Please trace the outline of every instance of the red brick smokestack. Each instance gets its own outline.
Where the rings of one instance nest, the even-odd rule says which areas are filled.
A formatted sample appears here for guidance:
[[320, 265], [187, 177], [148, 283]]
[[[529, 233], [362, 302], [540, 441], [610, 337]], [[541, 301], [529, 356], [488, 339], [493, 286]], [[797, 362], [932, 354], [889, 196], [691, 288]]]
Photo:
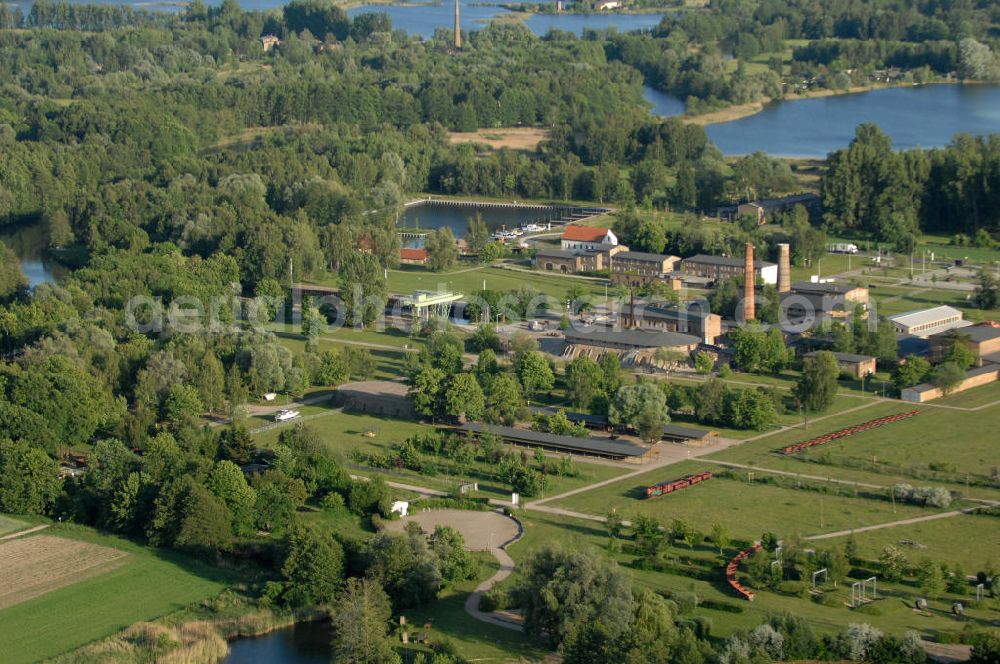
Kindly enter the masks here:
[[752, 244], [746, 242], [744, 276], [744, 294], [743, 319], [745, 323], [755, 319], [755, 282], [754, 259], [754, 248]]
[[778, 269], [778, 287], [777, 289], [779, 293], [786, 293], [791, 291], [790, 258], [790, 245], [787, 243], [781, 243], [777, 245], [779, 250]]

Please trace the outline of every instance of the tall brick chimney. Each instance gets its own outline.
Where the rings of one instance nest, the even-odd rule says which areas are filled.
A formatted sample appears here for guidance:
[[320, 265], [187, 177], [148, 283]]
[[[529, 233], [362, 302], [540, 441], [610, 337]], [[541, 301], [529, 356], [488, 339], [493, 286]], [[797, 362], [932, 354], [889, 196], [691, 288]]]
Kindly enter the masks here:
[[461, 40], [460, 17], [459, 8], [459, 0], [455, 0], [455, 8], [454, 45], [456, 49], [461, 49], [462, 45]]
[[755, 281], [754, 258], [754, 246], [750, 242], [746, 243], [744, 275], [744, 292], [743, 315], [743, 321], [748, 322], [755, 319]]
[[781, 243], [777, 245], [779, 252], [778, 265], [778, 287], [777, 289], [779, 293], [786, 293], [791, 291], [790, 256], [790, 245], [787, 243]]

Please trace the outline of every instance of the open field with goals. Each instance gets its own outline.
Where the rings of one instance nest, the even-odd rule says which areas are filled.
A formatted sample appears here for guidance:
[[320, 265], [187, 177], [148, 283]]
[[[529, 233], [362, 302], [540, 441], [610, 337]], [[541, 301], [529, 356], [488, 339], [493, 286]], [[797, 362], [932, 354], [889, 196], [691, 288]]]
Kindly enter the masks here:
[[744, 472], [735, 473], [741, 480], [718, 477], [670, 495], [649, 499], [644, 498], [644, 487], [705, 470], [718, 472], [722, 469], [710, 464], [691, 461], [666, 467], [553, 502], [547, 505], [602, 516], [614, 507], [628, 520], [640, 514], [654, 517], [666, 523], [675, 518], [682, 518], [700, 532], [707, 533], [713, 524], [722, 523], [734, 536], [746, 539], [759, 538], [763, 532], [772, 531], [783, 537], [796, 535], [807, 536], [933, 514], [941, 510], [892, 503], [887, 500], [829, 494], [816, 491], [768, 485], [760, 481], [748, 482]]
[[[968, 514], [948, 518], [853, 534], [860, 556], [869, 559], [876, 559], [886, 546], [892, 545], [902, 550], [912, 565], [924, 558], [961, 565], [967, 574], [974, 574], [978, 571], [986, 568], [988, 563], [996, 564], [998, 551], [1000, 547], [1000, 517], [978, 514]], [[814, 542], [819, 547], [842, 546], [849, 537], [845, 536]]]
[[0, 610], [42, 595], [60, 588], [104, 573], [123, 563], [127, 553], [118, 549], [42, 534], [9, 540], [0, 544], [0, 566], [3, 570], [3, 580], [0, 584]]
[[[911, 609], [915, 591], [909, 580], [896, 584], [879, 583], [879, 600], [863, 609], [853, 610], [843, 604], [850, 601], [850, 580], [835, 588], [829, 583], [824, 588], [829, 606], [795, 594], [759, 589], [753, 602], [737, 599], [724, 581], [724, 562], [736, 552], [735, 544], [726, 549], [725, 556], [718, 556], [718, 550], [705, 542], [690, 549], [683, 545], [668, 546], [664, 557], [682, 569], [702, 572], [705, 578], [694, 578], [677, 573], [638, 569], [632, 566], [635, 556], [626, 551], [613, 553], [607, 551], [608, 535], [602, 524], [559, 516], [522, 511], [518, 516], [525, 525], [524, 537], [508, 549], [518, 565], [534, 552], [550, 544], [569, 549], [594, 548], [613, 558], [626, 567], [637, 585], [665, 594], [694, 592], [700, 605], [685, 617], [704, 616], [713, 620], [712, 636], [725, 638], [742, 629], [751, 629], [777, 613], [787, 611], [807, 619], [819, 633], [835, 633], [851, 622], [864, 622], [897, 635], [913, 628], [925, 636], [943, 631], [958, 632], [967, 624], [983, 625], [996, 616], [996, 611], [968, 608], [965, 621], [950, 615], [951, 603], [957, 599], [969, 599], [948, 594], [929, 601], [930, 610], [922, 613]], [[815, 542], [818, 549], [843, 546], [841, 540]], [[508, 588], [519, 579], [516, 573], [502, 584]], [[907, 537], [903, 529], [898, 529], [898, 538]], [[912, 559], [919, 560], [919, 555], [911, 555]], [[971, 564], [966, 571], [973, 572]], [[712, 607], [725, 606], [727, 610]]]
[[176, 611], [187, 605], [215, 595], [223, 589], [226, 577], [218, 570], [173, 552], [143, 547], [123, 539], [100, 535], [89, 529], [66, 524], [57, 524], [38, 535], [25, 536], [22, 541], [28, 543], [39, 537], [45, 537], [97, 549], [106, 549], [124, 557], [116, 567], [97, 576], [76, 580], [44, 594], [0, 610], [0, 634], [4, 634], [3, 661], [7, 664], [32, 662], [52, 657], [113, 633], [139, 621], [148, 620]]

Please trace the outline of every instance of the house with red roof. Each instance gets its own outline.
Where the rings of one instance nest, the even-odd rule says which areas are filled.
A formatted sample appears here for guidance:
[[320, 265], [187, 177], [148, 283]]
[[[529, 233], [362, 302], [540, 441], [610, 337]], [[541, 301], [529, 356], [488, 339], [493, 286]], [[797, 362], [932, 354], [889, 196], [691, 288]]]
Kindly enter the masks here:
[[618, 239], [610, 229], [570, 225], [566, 225], [561, 240], [561, 250], [588, 250], [605, 251], [618, 246]]
[[428, 253], [426, 249], [422, 248], [400, 248], [400, 264], [418, 265], [422, 265], [426, 264], [428, 257]]

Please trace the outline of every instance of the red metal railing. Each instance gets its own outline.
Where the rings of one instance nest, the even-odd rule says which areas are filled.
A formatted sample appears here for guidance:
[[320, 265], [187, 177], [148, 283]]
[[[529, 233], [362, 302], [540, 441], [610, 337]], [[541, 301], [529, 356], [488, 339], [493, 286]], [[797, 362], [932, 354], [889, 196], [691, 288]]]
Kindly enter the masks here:
[[649, 498], [671, 493], [709, 479], [713, 476], [711, 471], [705, 471], [675, 480], [647, 487], [646, 490], [646, 497]]
[[782, 450], [784, 454], [792, 454], [814, 446], [821, 445], [831, 441], [902, 420], [917, 415], [920, 411], [915, 410], [879, 418], [834, 432], [803, 442], [786, 447]]

